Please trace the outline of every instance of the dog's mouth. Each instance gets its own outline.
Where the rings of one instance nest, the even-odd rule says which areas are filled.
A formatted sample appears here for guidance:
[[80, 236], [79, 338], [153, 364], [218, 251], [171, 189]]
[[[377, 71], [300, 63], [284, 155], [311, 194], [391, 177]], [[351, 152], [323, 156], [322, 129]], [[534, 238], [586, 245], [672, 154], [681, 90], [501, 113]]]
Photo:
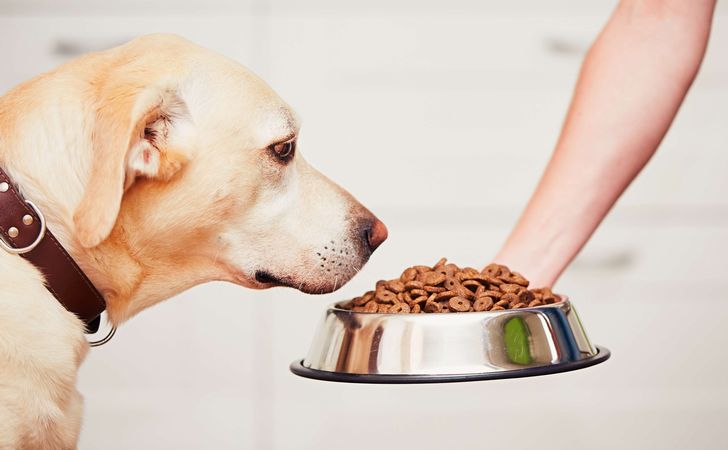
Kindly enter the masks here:
[[282, 287], [288, 287], [296, 289], [304, 293], [317, 295], [322, 294], [326, 294], [334, 291], [345, 283], [350, 277], [341, 280], [337, 283], [336, 278], [333, 284], [329, 283], [312, 283], [303, 281], [301, 282], [275, 275], [265, 270], [257, 270], [254, 275], [255, 281], [259, 283], [261, 288]]
[[255, 271], [255, 280], [262, 284], [273, 286], [292, 286], [287, 281], [272, 274], [266, 271], [260, 270]]

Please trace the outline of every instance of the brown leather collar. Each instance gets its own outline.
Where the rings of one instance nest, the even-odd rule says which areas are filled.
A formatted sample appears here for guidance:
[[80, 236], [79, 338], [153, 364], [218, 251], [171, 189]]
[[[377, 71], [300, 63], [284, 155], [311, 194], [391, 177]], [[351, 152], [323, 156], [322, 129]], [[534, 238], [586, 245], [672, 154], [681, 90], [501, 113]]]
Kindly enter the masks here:
[[44, 274], [46, 287], [65, 308], [80, 318], [86, 325], [87, 333], [94, 333], [99, 329], [100, 317], [106, 306], [104, 299], [79, 267], [47, 228], [42, 214], [31, 202], [23, 200], [6, 173], [0, 167], [0, 251], [6, 251], [17, 254], [35, 265]]

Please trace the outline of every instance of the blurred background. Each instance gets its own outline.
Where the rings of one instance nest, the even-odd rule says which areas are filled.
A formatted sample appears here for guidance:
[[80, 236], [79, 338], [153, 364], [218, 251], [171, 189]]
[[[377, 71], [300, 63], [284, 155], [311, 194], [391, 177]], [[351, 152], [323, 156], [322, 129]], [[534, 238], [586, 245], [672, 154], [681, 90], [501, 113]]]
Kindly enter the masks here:
[[304, 119], [299, 149], [311, 163], [349, 190], [389, 225], [390, 237], [355, 279], [335, 294], [313, 297], [288, 289], [253, 291], [221, 283], [200, 286], [146, 311], [122, 327], [110, 344], [91, 351], [80, 372], [80, 388], [87, 401], [80, 449], [426, 449], [539, 448], [543, 449], [684, 448], [724, 448], [723, 427], [728, 418], [727, 301], [728, 211], [728, 5], [720, 1], [704, 66], [661, 148], [556, 287], [573, 298], [593, 342], [609, 347], [614, 354], [608, 363], [577, 372], [527, 379], [445, 385], [385, 386], [335, 384], [297, 378], [288, 371], [288, 364], [306, 354], [313, 331], [327, 304], [369, 289], [377, 279], [394, 277], [406, 266], [447, 257], [461, 265], [483, 266], [495, 254], [531, 193], [556, 141], [583, 55], [608, 17], [616, 1], [370, 0], [366, 2], [270, 0], [115, 0], [0, 0], [0, 91], [83, 53], [108, 48], [148, 32], [173, 32], [232, 57], [262, 76]]

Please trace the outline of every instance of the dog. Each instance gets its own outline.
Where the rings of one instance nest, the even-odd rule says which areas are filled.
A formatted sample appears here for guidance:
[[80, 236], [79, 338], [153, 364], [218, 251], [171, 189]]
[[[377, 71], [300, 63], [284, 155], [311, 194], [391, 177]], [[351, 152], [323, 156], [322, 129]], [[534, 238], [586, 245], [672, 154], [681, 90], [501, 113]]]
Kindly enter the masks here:
[[[195, 285], [216, 279], [255, 289], [288, 286], [310, 294], [331, 293], [349, 280], [387, 237], [387, 227], [351, 195], [310, 166], [297, 151], [299, 120], [290, 107], [263, 81], [236, 62], [174, 35], [149, 35], [107, 51], [85, 55], [17, 87], [0, 98], [0, 163], [26, 199], [32, 200], [45, 215], [48, 226], [106, 300], [109, 321], [116, 326], [148, 307]], [[82, 419], [82, 397], [75, 387], [77, 371], [88, 350], [82, 321], [63, 307], [45, 287], [42, 273], [28, 261], [0, 249], [0, 449], [75, 449]]]

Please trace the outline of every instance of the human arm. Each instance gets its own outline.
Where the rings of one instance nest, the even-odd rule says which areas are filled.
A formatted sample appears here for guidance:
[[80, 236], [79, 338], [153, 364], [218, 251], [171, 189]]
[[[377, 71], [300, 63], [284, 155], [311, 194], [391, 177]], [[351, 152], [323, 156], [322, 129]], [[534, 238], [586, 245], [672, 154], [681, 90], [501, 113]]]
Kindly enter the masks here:
[[564, 125], [553, 155], [531, 199], [511, 234], [495, 258], [495, 262], [507, 265], [521, 272], [536, 286], [551, 286], [580, 250], [620, 196], [653, 155], [671, 124], [701, 64], [709, 36], [715, 0], [622, 0], [585, 58]]

